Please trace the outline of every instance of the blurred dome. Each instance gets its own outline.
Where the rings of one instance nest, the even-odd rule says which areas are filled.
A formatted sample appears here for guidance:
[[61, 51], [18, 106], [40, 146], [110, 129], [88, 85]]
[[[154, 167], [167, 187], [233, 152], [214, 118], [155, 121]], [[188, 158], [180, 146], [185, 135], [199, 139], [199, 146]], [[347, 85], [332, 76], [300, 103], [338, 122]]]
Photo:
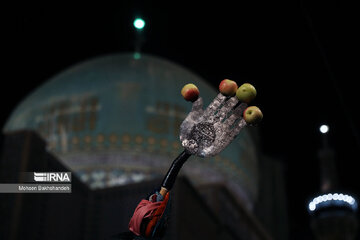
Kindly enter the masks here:
[[[197, 85], [206, 107], [216, 95], [216, 91], [197, 75], [178, 65], [158, 57], [143, 55], [139, 58], [129, 54], [114, 54], [89, 60], [73, 66], [52, 78], [29, 95], [12, 113], [3, 130], [7, 132], [22, 129], [34, 129], [48, 142], [48, 150], [52, 152], [94, 189], [130, 183], [163, 176], [173, 160], [182, 150], [179, 138], [179, 126], [191, 108], [191, 104], [185, 101], [180, 94], [183, 85], [190, 82]], [[236, 195], [251, 201], [257, 194], [258, 173], [255, 146], [246, 128], [239, 135], [235, 141], [216, 157], [204, 159], [193, 157], [186, 163], [182, 173], [187, 175], [197, 185], [219, 182], [226, 183]]]

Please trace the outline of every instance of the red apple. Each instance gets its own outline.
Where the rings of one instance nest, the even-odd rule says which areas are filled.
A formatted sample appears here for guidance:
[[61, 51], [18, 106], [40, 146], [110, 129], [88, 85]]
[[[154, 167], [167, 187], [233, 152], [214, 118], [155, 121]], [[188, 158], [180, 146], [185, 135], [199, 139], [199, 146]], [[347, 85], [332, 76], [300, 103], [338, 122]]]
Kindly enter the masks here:
[[186, 101], [190, 101], [192, 102], [196, 101], [199, 96], [199, 91], [197, 87], [194, 84], [190, 83], [191, 84], [187, 84], [182, 88], [181, 93], [184, 98]]
[[244, 83], [237, 89], [236, 94], [236, 95], [241, 102], [249, 103], [255, 98], [257, 94], [256, 90], [254, 86], [248, 83]]
[[228, 79], [225, 79], [220, 82], [219, 89], [222, 94], [226, 96], [231, 96], [235, 95], [236, 91], [237, 91], [238, 87], [236, 82]]
[[243, 113], [243, 117], [247, 124], [256, 124], [260, 122], [262, 120], [263, 116], [263, 115], [261, 111], [258, 107], [254, 106], [249, 106], [251, 107], [246, 108]]

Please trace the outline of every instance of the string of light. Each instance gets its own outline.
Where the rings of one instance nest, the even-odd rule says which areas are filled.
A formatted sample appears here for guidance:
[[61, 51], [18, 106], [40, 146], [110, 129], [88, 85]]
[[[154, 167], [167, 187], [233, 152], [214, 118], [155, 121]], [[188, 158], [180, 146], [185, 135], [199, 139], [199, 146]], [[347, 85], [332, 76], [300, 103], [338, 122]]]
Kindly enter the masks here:
[[349, 205], [352, 209], [356, 210], [357, 208], [357, 203], [355, 199], [351, 196], [346, 194], [338, 193], [329, 193], [314, 198], [309, 204], [308, 207], [310, 211], [315, 211], [318, 207], [322, 205], [326, 205], [334, 203], [334, 205], [341, 205], [345, 204]]

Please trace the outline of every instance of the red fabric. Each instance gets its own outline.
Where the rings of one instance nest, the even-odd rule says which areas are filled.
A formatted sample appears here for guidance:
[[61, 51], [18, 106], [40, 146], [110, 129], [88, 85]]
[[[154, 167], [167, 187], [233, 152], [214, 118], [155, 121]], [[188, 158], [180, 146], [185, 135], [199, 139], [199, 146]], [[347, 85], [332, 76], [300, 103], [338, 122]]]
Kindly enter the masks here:
[[168, 192], [165, 197], [163, 201], [159, 203], [161, 203], [161, 204], [156, 210], [147, 226], [145, 234], [146, 237], [150, 237], [151, 233], [153, 232], [154, 228], [159, 220], [162, 216], [165, 210], [167, 203], [169, 199], [169, 192]]
[[140, 230], [141, 224], [144, 218], [152, 218], [153, 215], [158, 207], [163, 203], [161, 202], [151, 202], [147, 200], [142, 200], [138, 205], [135, 210], [133, 215], [129, 223], [129, 230], [131, 231], [138, 236], [140, 236], [141, 235]]

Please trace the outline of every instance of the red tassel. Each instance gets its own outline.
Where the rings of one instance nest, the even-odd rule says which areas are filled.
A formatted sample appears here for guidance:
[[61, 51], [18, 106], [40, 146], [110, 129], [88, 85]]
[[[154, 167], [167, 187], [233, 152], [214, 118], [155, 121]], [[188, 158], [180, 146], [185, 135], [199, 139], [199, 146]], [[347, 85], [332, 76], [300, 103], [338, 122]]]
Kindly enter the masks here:
[[141, 234], [140, 230], [141, 224], [144, 219], [149, 218], [151, 219], [155, 212], [159, 207], [162, 203], [163, 202], [151, 202], [147, 200], [142, 200], [138, 205], [135, 210], [133, 215], [129, 223], [129, 230], [133, 232], [135, 235], [140, 236]]
[[153, 230], [157, 223], [161, 218], [165, 210], [167, 203], [169, 199], [169, 191], [165, 196], [164, 200], [161, 203], [161, 204], [156, 210], [146, 228], [145, 236], [148, 237], [150, 237]]

